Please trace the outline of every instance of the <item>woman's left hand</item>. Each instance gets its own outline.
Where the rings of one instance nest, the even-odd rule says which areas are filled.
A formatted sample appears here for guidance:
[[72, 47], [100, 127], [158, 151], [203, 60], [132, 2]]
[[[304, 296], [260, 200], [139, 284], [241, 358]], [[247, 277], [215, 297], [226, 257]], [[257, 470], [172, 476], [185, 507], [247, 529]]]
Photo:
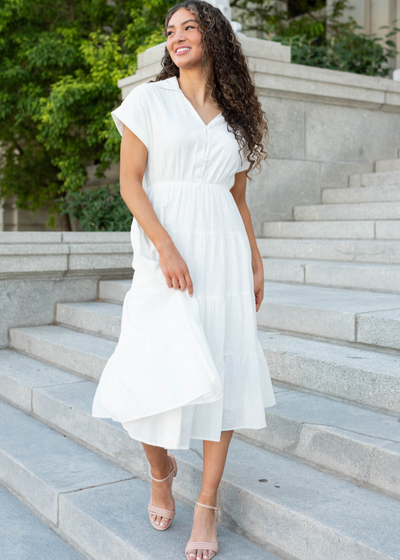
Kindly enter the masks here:
[[262, 261], [253, 272], [254, 280], [254, 288], [256, 308], [256, 312], [258, 311], [261, 305], [264, 295], [264, 271]]

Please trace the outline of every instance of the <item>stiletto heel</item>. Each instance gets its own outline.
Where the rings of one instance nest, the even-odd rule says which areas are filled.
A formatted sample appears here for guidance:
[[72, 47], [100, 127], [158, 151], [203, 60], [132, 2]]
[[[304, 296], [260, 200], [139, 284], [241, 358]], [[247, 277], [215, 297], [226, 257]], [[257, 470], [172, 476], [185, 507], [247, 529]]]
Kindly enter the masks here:
[[[191, 541], [189, 540], [186, 546], [185, 551], [185, 555], [188, 560], [195, 560], [195, 558], [189, 559], [187, 555], [189, 551], [199, 549], [207, 550], [211, 550], [217, 554], [219, 547], [217, 541], [209, 542]], [[218, 516], [220, 509], [219, 507], [211, 506], [201, 503], [197, 501], [196, 504], [207, 508], [214, 509], [216, 512], [216, 523], [218, 520]], [[215, 554], [211, 557], [213, 558], [217, 555]]]
[[[153, 527], [158, 530], [165, 530], [170, 527], [171, 523], [175, 516], [175, 510], [169, 510], [158, 507], [149, 502], [148, 509], [150, 521]], [[168, 453], [173, 465], [171, 472], [163, 479], [156, 479], [151, 475], [152, 479], [158, 482], [162, 482], [166, 480], [173, 474], [174, 478], [177, 475], [178, 469], [175, 457], [172, 454]], [[152, 519], [151, 514], [161, 516], [167, 518], [171, 520], [164, 528], [156, 524]]]

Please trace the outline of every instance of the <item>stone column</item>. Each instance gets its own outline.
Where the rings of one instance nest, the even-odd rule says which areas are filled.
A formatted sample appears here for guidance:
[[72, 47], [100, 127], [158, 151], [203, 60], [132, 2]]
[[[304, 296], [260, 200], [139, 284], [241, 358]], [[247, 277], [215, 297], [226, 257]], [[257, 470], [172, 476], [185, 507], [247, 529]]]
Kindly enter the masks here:
[[16, 195], [2, 201], [3, 202], [2, 206], [3, 218], [2, 231], [18, 231], [18, 209], [16, 205]]
[[0, 198], [0, 231], [4, 231], [4, 198]]
[[233, 21], [231, 20], [232, 16], [232, 11], [230, 5], [229, 0], [209, 0], [210, 5], [211, 4], [215, 7], [219, 8], [225, 17], [229, 20], [234, 31], [236, 32], [241, 30], [242, 26], [239, 22]]

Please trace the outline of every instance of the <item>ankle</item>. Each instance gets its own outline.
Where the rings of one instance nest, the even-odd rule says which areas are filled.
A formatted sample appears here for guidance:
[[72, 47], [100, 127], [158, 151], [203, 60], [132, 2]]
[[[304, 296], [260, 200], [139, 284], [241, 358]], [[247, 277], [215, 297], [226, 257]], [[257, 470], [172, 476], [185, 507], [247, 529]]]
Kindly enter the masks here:
[[215, 493], [200, 492], [199, 496], [197, 501], [206, 505], [217, 507], [217, 494]]
[[163, 463], [159, 463], [151, 465], [150, 472], [151, 476], [158, 479], [163, 479], [168, 476], [171, 472], [173, 468], [172, 463], [169, 457], [167, 457], [165, 462]]

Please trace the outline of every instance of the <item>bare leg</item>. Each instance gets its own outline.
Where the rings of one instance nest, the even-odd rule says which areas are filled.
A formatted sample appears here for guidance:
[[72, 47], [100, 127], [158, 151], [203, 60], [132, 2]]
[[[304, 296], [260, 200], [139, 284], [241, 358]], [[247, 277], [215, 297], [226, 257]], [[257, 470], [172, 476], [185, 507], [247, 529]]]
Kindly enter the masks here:
[[[233, 430], [222, 431], [220, 442], [216, 442], [203, 440], [203, 473], [201, 490], [198, 499], [198, 501], [207, 505], [217, 506], [217, 493], [225, 465], [230, 442], [233, 434]], [[208, 508], [197, 506], [194, 513], [193, 526], [190, 540], [201, 541], [213, 541], [217, 539], [216, 524], [215, 522], [216, 516], [215, 510]], [[188, 560], [206, 559], [214, 557], [216, 552], [209, 550], [195, 549], [188, 551], [187, 556]]]
[[[173, 467], [171, 459], [167, 456], [168, 450], [162, 447], [149, 445], [142, 442], [142, 444], [151, 467], [151, 473], [153, 477], [160, 479], [165, 478], [171, 471]], [[172, 489], [173, 475], [163, 482], [152, 481], [151, 497], [150, 502], [159, 507], [173, 510], [175, 507], [175, 501], [172, 495]], [[163, 527], [169, 523], [168, 519], [158, 515], [151, 514], [153, 520], [162, 527]]]

